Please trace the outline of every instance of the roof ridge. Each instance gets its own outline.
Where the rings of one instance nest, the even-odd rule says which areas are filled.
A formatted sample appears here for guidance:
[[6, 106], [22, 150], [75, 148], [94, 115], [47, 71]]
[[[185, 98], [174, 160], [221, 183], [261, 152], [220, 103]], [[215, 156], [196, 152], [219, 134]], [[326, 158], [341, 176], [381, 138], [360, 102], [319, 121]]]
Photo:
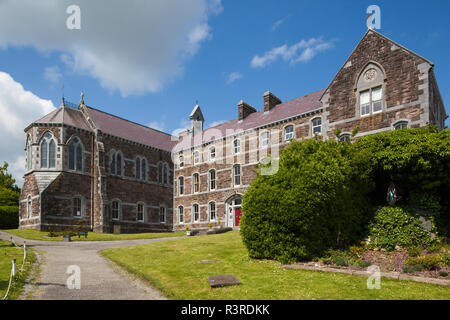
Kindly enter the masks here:
[[[275, 108], [279, 106], [296, 100], [307, 97], [311, 95], [317, 94], [321, 92], [325, 92], [326, 90], [327, 89], [322, 89], [299, 97], [283, 102], [275, 107]], [[212, 127], [207, 128], [205, 131], [214, 128], [216, 128], [225, 124], [238, 120], [238, 118], [234, 118], [236, 119], [233, 119], [223, 122]], [[250, 116], [253, 114], [265, 113], [264, 112], [264, 110], [259, 110], [255, 112], [249, 115]], [[317, 100], [320, 101], [320, 99]]]
[[103, 113], [121, 120], [123, 120], [132, 124], [134, 124], [142, 127], [148, 129], [165, 134], [169, 136], [173, 136], [171, 134], [164, 132], [160, 130], [155, 129], [133, 121], [115, 115], [104, 111], [96, 108], [91, 107], [86, 105], [87, 108]]

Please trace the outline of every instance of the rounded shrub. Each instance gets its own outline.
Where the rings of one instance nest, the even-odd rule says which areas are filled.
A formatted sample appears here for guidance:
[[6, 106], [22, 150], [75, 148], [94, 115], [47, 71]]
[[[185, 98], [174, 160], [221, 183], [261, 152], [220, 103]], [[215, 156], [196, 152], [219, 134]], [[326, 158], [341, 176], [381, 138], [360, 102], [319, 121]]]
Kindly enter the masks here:
[[273, 175], [262, 175], [260, 169], [256, 178], [251, 184], [243, 199], [243, 215], [241, 223], [241, 235], [251, 257], [273, 259], [288, 262], [310, 259], [321, 256], [323, 252], [331, 247], [336, 247], [338, 235], [340, 231], [346, 245], [353, 243], [359, 239], [369, 216], [368, 211], [369, 205], [366, 197], [372, 186], [369, 179], [370, 165], [365, 152], [358, 152], [352, 144], [311, 139], [303, 141], [294, 141], [281, 153], [278, 172]]
[[397, 245], [404, 248], [421, 247], [427, 247], [433, 244], [434, 240], [431, 237], [429, 232], [423, 229], [422, 224], [419, 219], [400, 207], [381, 207], [376, 211], [374, 219], [370, 226], [369, 234], [371, 242], [370, 243], [370, 247], [376, 247], [385, 249], [389, 251], [394, 250]]
[[15, 229], [18, 227], [19, 221], [19, 207], [17, 206], [0, 206], [0, 229]]

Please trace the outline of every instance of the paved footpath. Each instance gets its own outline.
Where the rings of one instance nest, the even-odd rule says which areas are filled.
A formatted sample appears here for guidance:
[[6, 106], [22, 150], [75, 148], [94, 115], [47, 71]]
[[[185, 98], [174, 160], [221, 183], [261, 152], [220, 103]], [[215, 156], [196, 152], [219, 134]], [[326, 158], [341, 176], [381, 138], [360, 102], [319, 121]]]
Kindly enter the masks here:
[[[179, 238], [148, 239], [117, 241], [75, 242], [56, 242], [28, 240], [13, 236], [15, 244], [23, 244], [24, 239], [29, 247], [36, 248], [41, 254], [40, 276], [32, 285], [31, 295], [32, 299], [43, 300], [161, 300], [166, 299], [160, 292], [150, 287], [142, 281], [131, 275], [100, 255], [99, 251], [110, 248], [131, 246], [155, 242], [174, 240]], [[66, 273], [68, 267], [74, 265], [80, 267], [81, 290], [69, 289], [66, 284], [70, 274]], [[9, 233], [0, 232], [0, 239], [9, 241], [11, 237]]]

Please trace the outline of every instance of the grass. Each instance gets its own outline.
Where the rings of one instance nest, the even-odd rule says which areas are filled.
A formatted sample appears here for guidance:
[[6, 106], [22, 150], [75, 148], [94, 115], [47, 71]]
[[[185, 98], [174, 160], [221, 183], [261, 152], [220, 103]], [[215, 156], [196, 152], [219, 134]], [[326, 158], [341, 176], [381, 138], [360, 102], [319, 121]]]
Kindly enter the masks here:
[[[184, 232], [172, 233], [152, 233], [130, 234], [107, 234], [101, 233], [89, 232], [87, 239], [82, 235], [79, 239], [78, 236], [71, 237], [72, 241], [112, 241], [127, 240], [148, 239], [165, 238], [182, 236], [186, 234]], [[54, 237], [48, 237], [48, 232], [44, 232], [35, 230], [21, 229], [16, 229], [12, 230], [1, 230], [3, 231], [22, 238], [31, 240], [50, 241], [62, 241], [62, 236]]]
[[9, 242], [7, 242], [0, 240], [0, 301], [4, 297], [8, 288], [11, 271], [12, 259], [16, 259], [16, 277], [10, 290], [8, 295], [7, 300], [16, 300], [20, 295], [22, 293], [25, 282], [31, 271], [33, 264], [36, 260], [36, 254], [31, 250], [27, 248], [27, 257], [24, 268], [24, 271], [20, 272], [23, 260], [23, 248], [12, 247]]
[[[450, 299], [450, 288], [441, 286], [405, 281], [400, 281], [382, 278], [380, 290], [367, 290], [367, 278], [331, 273], [300, 270], [291, 270], [279, 268], [280, 264], [273, 261], [249, 259], [246, 249], [243, 245], [239, 232], [232, 232], [224, 234], [188, 238], [124, 248], [110, 249], [100, 252], [105, 256], [131, 272], [149, 281], [152, 285], [160, 290], [169, 298], [181, 300], [187, 299], [200, 300], [253, 300], [260, 299], [264, 300], [339, 299]], [[243, 283], [239, 286], [211, 289], [207, 281], [208, 276], [233, 274]], [[217, 263], [198, 263], [202, 260], [217, 260]]]

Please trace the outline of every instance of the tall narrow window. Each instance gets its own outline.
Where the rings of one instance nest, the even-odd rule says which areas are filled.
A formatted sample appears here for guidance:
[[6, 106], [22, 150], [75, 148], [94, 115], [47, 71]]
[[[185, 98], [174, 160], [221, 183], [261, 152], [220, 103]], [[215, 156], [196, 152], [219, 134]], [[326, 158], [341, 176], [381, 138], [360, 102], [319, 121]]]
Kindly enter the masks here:
[[199, 206], [198, 204], [194, 204], [193, 207], [193, 218], [194, 222], [198, 222], [200, 217], [199, 214]]
[[241, 169], [240, 165], [236, 165], [233, 167], [234, 185], [237, 186], [241, 185]]
[[122, 176], [122, 157], [121, 153], [117, 153], [116, 162], [116, 172], [118, 176]]
[[41, 142], [41, 168], [55, 168], [56, 158], [56, 144], [54, 140], [53, 141], [53, 137], [50, 133], [46, 133], [43, 138]]
[[211, 170], [209, 173], [210, 186], [210, 190], [215, 190], [216, 188], [216, 174], [215, 170]]
[[178, 181], [179, 187], [179, 194], [180, 196], [184, 194], [184, 179], [183, 177], [179, 177]]
[[159, 215], [160, 217], [160, 223], [165, 223], [166, 221], [166, 208], [164, 207], [160, 207]]
[[137, 221], [142, 222], [144, 221], [144, 204], [140, 203], [137, 206]]
[[82, 172], [83, 156], [83, 148], [81, 144], [81, 142], [78, 138], [74, 138], [70, 144], [69, 145], [69, 170], [73, 170], [75, 171]]
[[55, 168], [56, 166], [56, 145], [54, 141], [55, 140], [50, 140], [49, 147], [49, 168]]
[[194, 164], [198, 164], [200, 161], [200, 155], [198, 151], [195, 151], [193, 155], [194, 157]]
[[31, 170], [32, 168], [32, 150], [30, 138], [28, 138], [27, 141], [26, 150], [27, 166], [27, 170]]
[[136, 159], [135, 165], [136, 171], [136, 179], [140, 180], [141, 178], [141, 160], [138, 156]]
[[321, 118], [317, 118], [312, 121], [312, 131], [313, 135], [320, 135], [322, 131], [322, 120]]
[[199, 174], [197, 173], [196, 172], [193, 176], [193, 191], [194, 193], [198, 193], [199, 191]]
[[361, 92], [360, 97], [361, 115], [362, 116], [370, 114], [370, 90], [366, 90], [368, 91]]
[[116, 201], [112, 201], [112, 219], [115, 220], [119, 220], [120, 218], [120, 202], [115, 200]]
[[240, 152], [240, 141], [241, 140], [237, 139], [235, 140], [234, 140], [233, 144], [234, 150], [234, 154], [239, 154]]
[[82, 215], [82, 199], [80, 197], [77, 197], [73, 198], [73, 216], [76, 217], [81, 217]]
[[216, 219], [216, 207], [215, 202], [210, 202], [209, 205], [209, 211], [210, 221], [215, 221]]
[[372, 108], [373, 108], [372, 112], [374, 113], [381, 112], [382, 110], [382, 86], [375, 88], [372, 91]]
[[146, 181], [147, 181], [147, 162], [145, 158], [144, 157], [141, 161], [141, 180]]
[[27, 200], [27, 218], [31, 218], [32, 214], [32, 200], [30, 195]]
[[268, 146], [269, 144], [269, 132], [263, 132], [261, 135], [261, 140], [260, 144], [262, 148], [264, 148]]
[[294, 138], [294, 126], [292, 125], [290, 125], [285, 128], [285, 141], [288, 141]]
[[179, 158], [179, 167], [182, 168], [184, 167], [184, 156], [180, 155]]
[[180, 223], [184, 223], [184, 210], [183, 206], [181, 206], [178, 208], [179, 222]]
[[164, 177], [163, 179], [164, 172], [163, 163], [158, 163], [158, 182], [161, 184], [165, 183], [164, 182]]
[[166, 162], [164, 165], [164, 184], [169, 184], [169, 166]]
[[110, 170], [111, 174], [115, 175], [116, 173], [116, 154], [117, 153], [113, 152], [111, 154], [111, 161]]
[[216, 148], [214, 147], [212, 147], [209, 149], [210, 153], [210, 161], [213, 161], [216, 157]]

